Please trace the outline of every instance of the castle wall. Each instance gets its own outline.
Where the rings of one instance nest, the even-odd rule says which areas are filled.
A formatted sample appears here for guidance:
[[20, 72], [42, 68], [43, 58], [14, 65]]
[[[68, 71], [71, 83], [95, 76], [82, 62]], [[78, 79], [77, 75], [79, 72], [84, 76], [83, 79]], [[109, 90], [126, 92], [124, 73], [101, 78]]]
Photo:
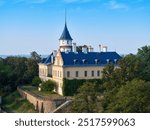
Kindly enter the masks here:
[[55, 110], [55, 109], [66, 101], [66, 98], [65, 97], [60, 99], [51, 99], [42, 97], [34, 94], [28, 91], [22, 90], [21, 88], [17, 88], [18, 91], [22, 97], [26, 99], [31, 103], [34, 105], [35, 109], [36, 110], [41, 113], [49, 113]]

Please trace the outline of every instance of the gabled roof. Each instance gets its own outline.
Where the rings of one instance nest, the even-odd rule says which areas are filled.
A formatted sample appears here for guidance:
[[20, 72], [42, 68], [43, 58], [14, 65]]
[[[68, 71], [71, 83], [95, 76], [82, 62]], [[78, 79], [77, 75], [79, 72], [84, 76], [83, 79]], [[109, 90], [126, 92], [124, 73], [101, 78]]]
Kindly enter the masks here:
[[43, 58], [41, 63], [44, 64], [51, 64], [51, 55], [49, 55], [45, 58]]
[[73, 40], [68, 30], [67, 25], [65, 22], [65, 26], [62, 34], [60, 38], [58, 39], [61, 40]]
[[117, 62], [115, 61], [121, 59], [121, 56], [115, 52], [90, 52], [86, 53], [80, 52], [76, 53], [72, 52], [64, 53], [66, 52], [61, 52], [62, 57], [64, 64], [64, 66], [103, 66], [108, 64], [108, 60], [112, 62], [113, 63]]

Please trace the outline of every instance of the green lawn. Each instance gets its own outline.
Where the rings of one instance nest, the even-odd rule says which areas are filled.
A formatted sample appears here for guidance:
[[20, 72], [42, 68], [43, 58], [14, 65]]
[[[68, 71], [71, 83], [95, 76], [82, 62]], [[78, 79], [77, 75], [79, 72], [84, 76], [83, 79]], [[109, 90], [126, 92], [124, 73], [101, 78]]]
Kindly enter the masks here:
[[37, 87], [29, 86], [24, 86], [21, 88], [32, 93], [39, 96], [48, 98], [53, 99], [57, 99], [64, 98], [64, 97], [54, 92], [42, 91], [38, 91], [38, 88]]
[[34, 113], [36, 112], [33, 105], [30, 103], [25, 99], [24, 100], [16, 90], [15, 92], [14, 92], [9, 95], [5, 97], [3, 97], [3, 104], [4, 110], [5, 108], [7, 112], [11, 112], [22, 113]]

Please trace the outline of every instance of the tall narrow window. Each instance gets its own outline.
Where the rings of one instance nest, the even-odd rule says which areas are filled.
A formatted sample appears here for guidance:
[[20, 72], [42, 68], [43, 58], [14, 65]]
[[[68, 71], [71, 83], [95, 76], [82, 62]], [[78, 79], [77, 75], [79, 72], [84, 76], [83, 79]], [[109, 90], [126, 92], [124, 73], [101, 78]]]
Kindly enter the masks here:
[[58, 72], [58, 78], [59, 76], [59, 70]]
[[76, 77], [80, 76], [79, 75], [79, 72], [77, 70], [76, 72]]
[[57, 71], [55, 69], [55, 75], [57, 78]]
[[87, 71], [84, 71], [84, 76], [87, 77]]
[[101, 76], [100, 75], [100, 71], [98, 69], [97, 73], [97, 77]]
[[56, 76], [56, 71], [54, 69], [54, 76]]
[[60, 70], [60, 77], [62, 77], [62, 74]]
[[91, 76], [94, 77], [94, 71], [91, 71]]
[[70, 71], [67, 71], [67, 77], [70, 77]]

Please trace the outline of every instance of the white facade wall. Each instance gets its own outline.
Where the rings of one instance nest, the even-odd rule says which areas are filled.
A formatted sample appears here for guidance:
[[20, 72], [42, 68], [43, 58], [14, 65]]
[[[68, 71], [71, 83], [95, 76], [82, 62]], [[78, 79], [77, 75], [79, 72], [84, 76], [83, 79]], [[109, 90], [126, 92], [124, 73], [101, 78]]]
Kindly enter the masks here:
[[[104, 67], [105, 66], [75, 66], [65, 67], [63, 66], [63, 62], [60, 51], [58, 52], [56, 56], [54, 64], [52, 65], [39, 64], [39, 76], [42, 80], [46, 81], [47, 80], [53, 80], [57, 83], [58, 87], [54, 90], [61, 95], [63, 94], [62, 92], [63, 80], [64, 78], [69, 79], [98, 79], [102, 77], [102, 71]], [[51, 73], [51, 77], [50, 75]]]
[[[97, 79], [102, 77], [102, 71], [104, 67], [98, 66], [89, 66], [91, 67], [87, 66], [88, 67], [84, 66], [82, 67], [65, 67], [64, 70], [64, 78], [71, 79]], [[68, 76], [67, 74], [69, 71], [70, 75]], [[78, 74], [78, 75], [76, 74], [77, 72]], [[87, 74], [87, 75], [85, 74], [86, 72]]]

